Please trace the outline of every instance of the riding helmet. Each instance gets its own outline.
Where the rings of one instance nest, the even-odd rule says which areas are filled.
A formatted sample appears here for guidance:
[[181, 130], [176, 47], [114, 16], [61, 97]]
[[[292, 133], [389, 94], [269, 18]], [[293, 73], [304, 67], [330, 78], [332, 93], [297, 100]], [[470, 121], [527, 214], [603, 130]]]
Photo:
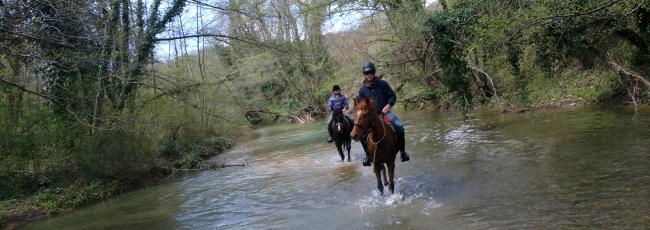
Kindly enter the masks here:
[[362, 72], [365, 74], [366, 73], [370, 73], [374, 74], [375, 72], [375, 65], [371, 62], [367, 62], [364, 66], [363, 64]]
[[332, 92], [333, 91], [339, 91], [340, 89], [339, 85], [334, 85], [333, 88]]

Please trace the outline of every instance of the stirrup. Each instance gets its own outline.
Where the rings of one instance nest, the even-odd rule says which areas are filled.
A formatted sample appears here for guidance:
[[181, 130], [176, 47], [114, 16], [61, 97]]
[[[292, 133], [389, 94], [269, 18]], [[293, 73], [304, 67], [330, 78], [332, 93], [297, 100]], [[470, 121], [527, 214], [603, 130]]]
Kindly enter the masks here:
[[363, 166], [371, 166], [371, 161], [369, 157], [365, 157], [362, 163]]

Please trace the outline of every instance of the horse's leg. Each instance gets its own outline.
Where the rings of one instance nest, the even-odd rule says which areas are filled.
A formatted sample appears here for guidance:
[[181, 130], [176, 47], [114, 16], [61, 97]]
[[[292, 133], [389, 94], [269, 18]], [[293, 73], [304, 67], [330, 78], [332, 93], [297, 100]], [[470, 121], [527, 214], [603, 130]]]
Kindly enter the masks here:
[[[377, 183], [377, 187], [379, 190], [381, 195], [383, 196], [383, 191], [384, 187], [383, 187], [380, 174], [381, 174], [381, 169], [376, 163], [374, 166], [374, 173], [376, 177]], [[381, 167], [383, 168], [383, 164]]]
[[395, 165], [394, 161], [390, 161], [387, 163], [389, 180], [388, 184], [390, 192], [393, 193], [394, 193], [394, 185], [395, 187], [394, 180], [394, 175]]
[[349, 162], [351, 162], [350, 152], [351, 146], [351, 139], [348, 139], [346, 142], [347, 153], [348, 161]]
[[343, 162], [345, 160], [342, 147], [342, 143], [338, 140], [337, 139], [335, 145], [336, 143], [337, 150]]
[[389, 182], [386, 175], [386, 169], [384, 165], [382, 163], [381, 168], [382, 176], [383, 180], [383, 184], [384, 186], [388, 186], [389, 184]]

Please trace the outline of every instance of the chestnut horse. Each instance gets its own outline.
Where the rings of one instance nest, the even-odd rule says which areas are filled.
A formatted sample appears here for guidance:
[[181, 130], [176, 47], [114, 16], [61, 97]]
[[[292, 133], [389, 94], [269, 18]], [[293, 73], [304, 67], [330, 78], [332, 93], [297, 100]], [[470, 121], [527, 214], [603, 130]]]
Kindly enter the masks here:
[[[384, 165], [387, 165], [388, 177], [387, 184], [391, 192], [394, 193], [394, 177], [395, 161], [398, 151], [397, 142], [397, 138], [394, 131], [390, 125], [380, 119], [379, 114], [375, 107], [375, 101], [368, 98], [362, 99], [355, 99], [355, 124], [350, 136], [354, 139], [358, 140], [365, 135], [367, 135], [367, 154], [373, 162], [373, 168], [377, 183], [377, 187], [383, 196], [383, 188], [381, 177], [381, 172], [385, 169]], [[383, 180], [386, 180], [385, 175]]]
[[333, 127], [331, 127], [333, 131], [333, 138], [337, 149], [342, 161], [345, 161], [344, 148], [347, 150], [348, 163], [351, 161], [350, 155], [351, 143], [351, 138], [350, 134], [354, 122], [349, 118], [343, 114], [342, 110], [334, 110], [332, 115], [333, 123]]

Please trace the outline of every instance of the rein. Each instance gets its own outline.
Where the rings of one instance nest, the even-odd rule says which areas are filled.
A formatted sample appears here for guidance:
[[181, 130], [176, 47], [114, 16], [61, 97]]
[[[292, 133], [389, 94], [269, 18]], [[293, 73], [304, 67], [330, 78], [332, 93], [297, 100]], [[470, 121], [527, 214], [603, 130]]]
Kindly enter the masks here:
[[[376, 143], [373, 139], [372, 136], [372, 130], [370, 130], [368, 134], [369, 136], [370, 141], [374, 143], [372, 143], [373, 147], [373, 162], [376, 163], [376, 152], [378, 148], [377, 147], [385, 138], [387, 135], [386, 126], [384, 123], [383, 125], [380, 119], [379, 124], [382, 126], [383, 130], [383, 135]], [[372, 121], [373, 120], [376, 122], [379, 118], [375, 119], [370, 120]], [[362, 126], [358, 125], [360, 128], [364, 128]], [[369, 125], [369, 130], [371, 127], [371, 125]]]

